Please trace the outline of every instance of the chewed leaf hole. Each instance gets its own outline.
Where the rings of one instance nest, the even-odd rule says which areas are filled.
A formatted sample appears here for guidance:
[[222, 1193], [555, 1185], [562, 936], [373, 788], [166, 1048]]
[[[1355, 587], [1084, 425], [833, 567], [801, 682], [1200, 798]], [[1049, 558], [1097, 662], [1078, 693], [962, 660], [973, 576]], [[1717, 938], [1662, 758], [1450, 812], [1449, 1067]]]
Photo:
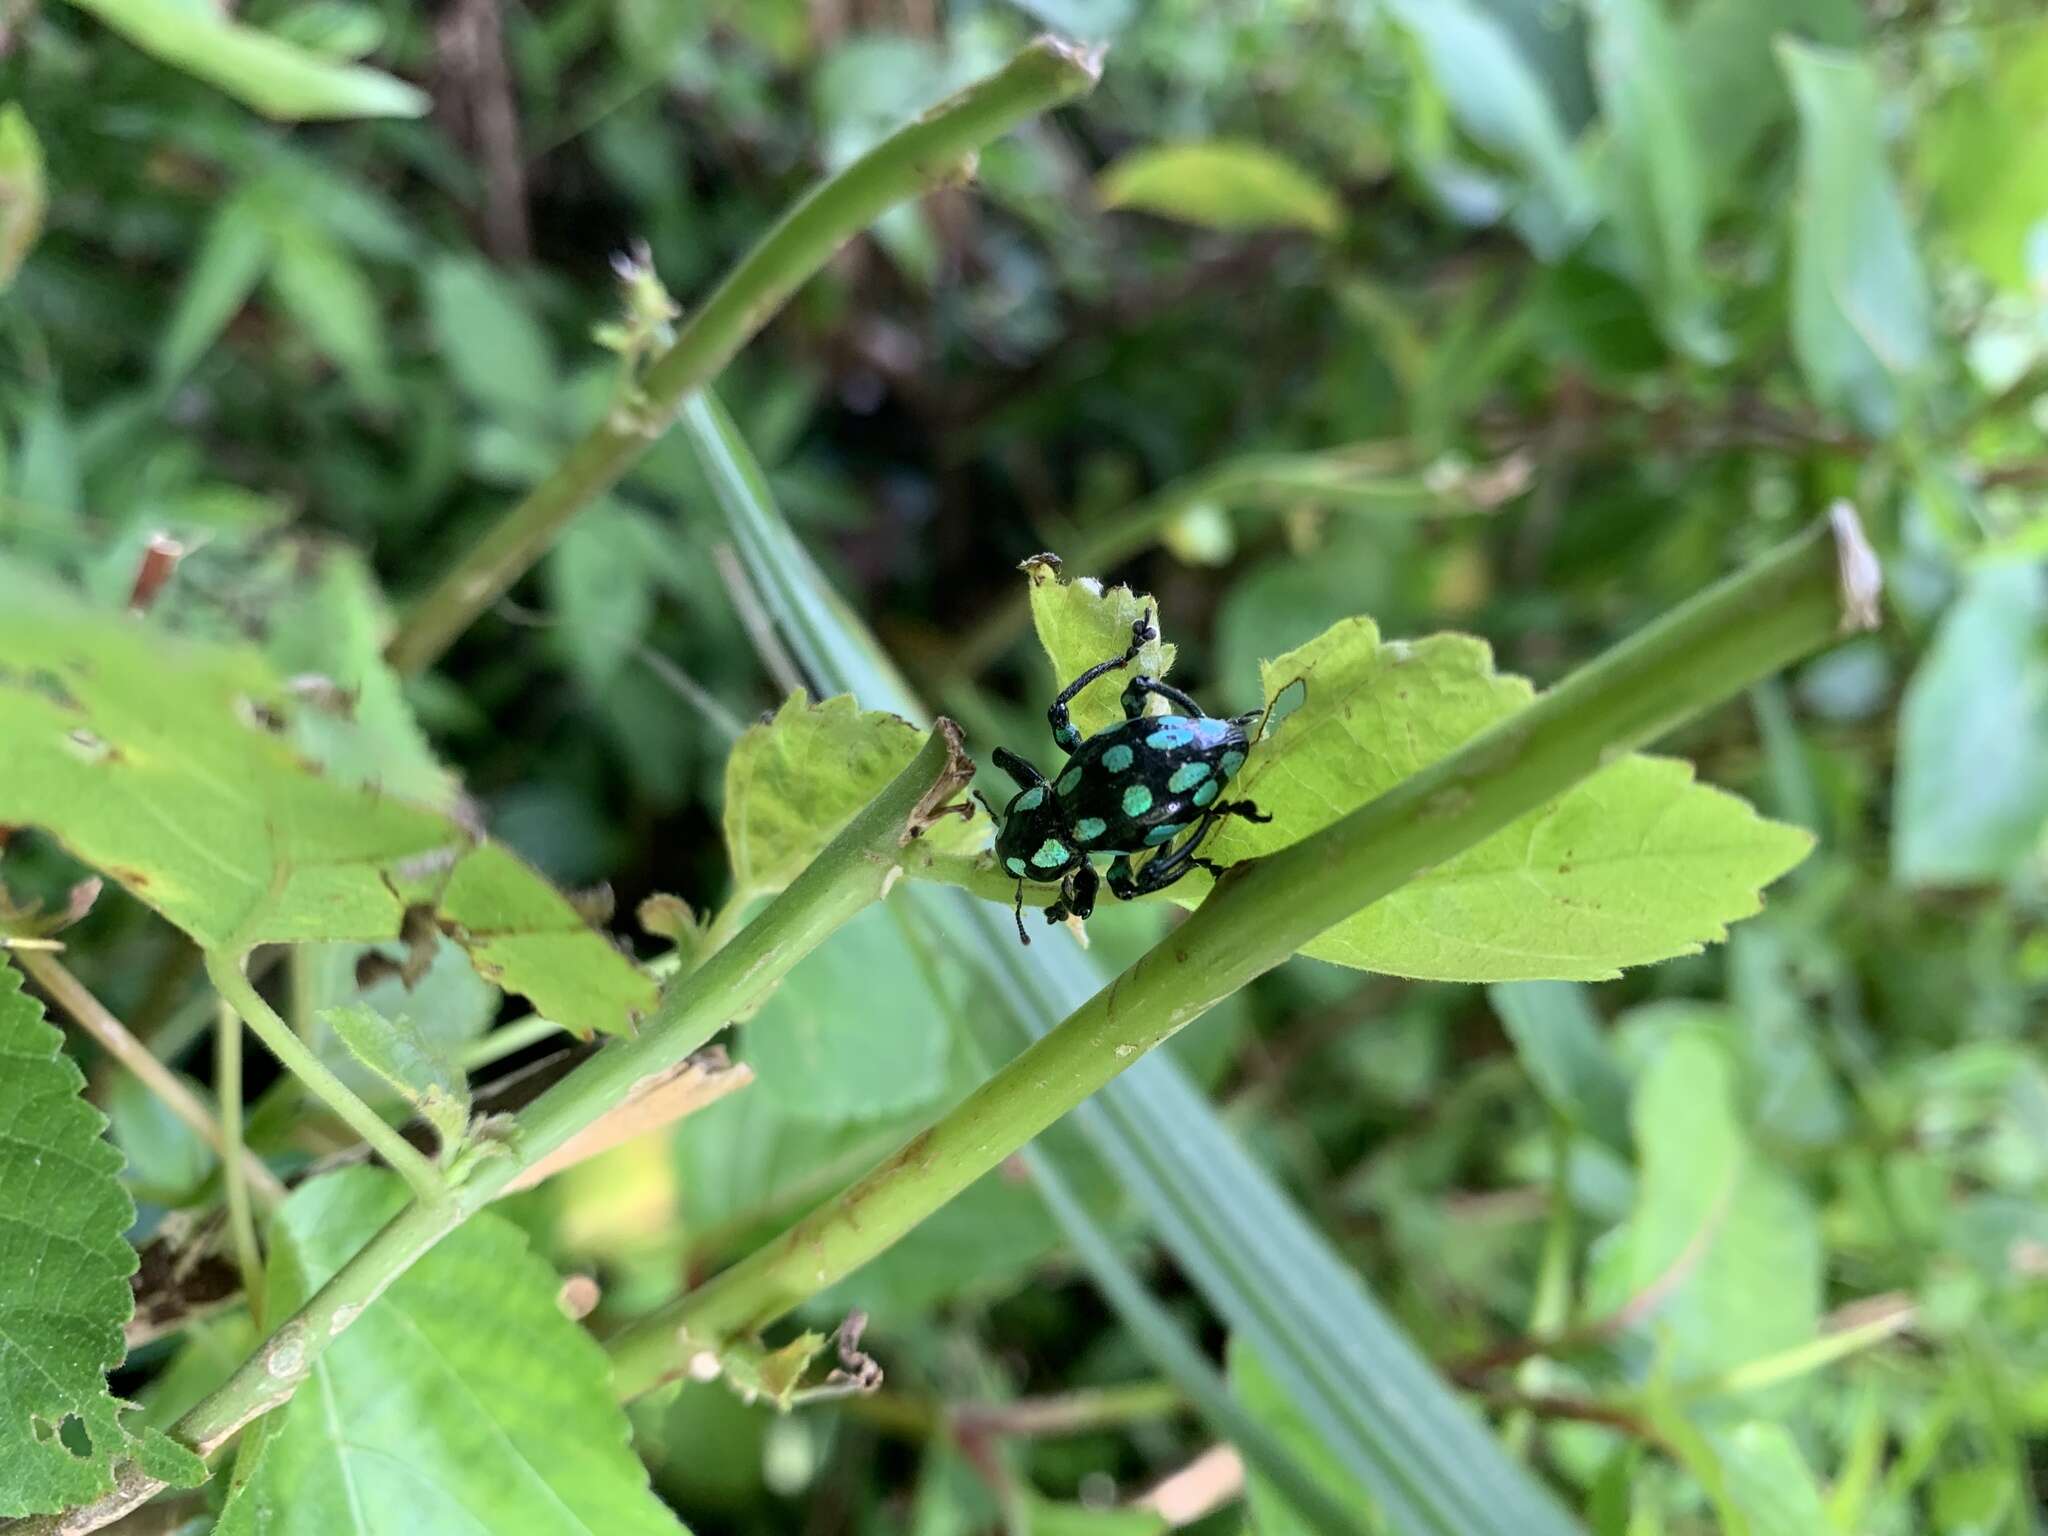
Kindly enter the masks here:
[[37, 1442], [44, 1446], [56, 1441], [71, 1455], [80, 1459], [89, 1459], [94, 1452], [91, 1437], [84, 1423], [76, 1414], [67, 1414], [58, 1424], [52, 1425], [49, 1420], [39, 1415], [30, 1416], [32, 1431]]
[[99, 763], [116, 755], [115, 750], [105, 739], [89, 729], [80, 727], [67, 732], [66, 741], [76, 753], [88, 762]]

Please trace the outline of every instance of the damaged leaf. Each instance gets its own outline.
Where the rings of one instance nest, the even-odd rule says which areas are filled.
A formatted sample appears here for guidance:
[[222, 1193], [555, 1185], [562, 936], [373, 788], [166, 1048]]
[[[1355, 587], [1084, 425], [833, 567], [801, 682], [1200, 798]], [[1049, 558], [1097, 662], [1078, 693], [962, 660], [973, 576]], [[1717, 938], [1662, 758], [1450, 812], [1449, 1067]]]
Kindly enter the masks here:
[[415, 907], [466, 950], [478, 971], [579, 1033], [626, 1031], [654, 1002], [653, 984], [557, 891], [519, 859], [448, 812], [327, 776], [297, 751], [291, 722], [306, 705], [252, 650], [178, 640], [127, 616], [94, 611], [73, 596], [16, 568], [0, 565], [0, 822], [40, 826], [208, 948], [233, 951], [268, 942], [397, 938]]

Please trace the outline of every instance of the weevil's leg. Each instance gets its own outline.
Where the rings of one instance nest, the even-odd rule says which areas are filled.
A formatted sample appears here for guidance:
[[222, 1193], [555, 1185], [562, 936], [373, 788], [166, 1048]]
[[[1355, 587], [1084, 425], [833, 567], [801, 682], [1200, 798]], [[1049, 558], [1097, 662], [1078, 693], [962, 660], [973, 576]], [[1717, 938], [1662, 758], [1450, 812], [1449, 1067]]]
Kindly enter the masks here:
[[1062, 884], [1058, 898], [1044, 910], [1044, 917], [1048, 925], [1055, 925], [1066, 920], [1071, 913], [1073, 894], [1070, 881]]
[[1166, 699], [1190, 716], [1202, 716], [1204, 712], [1196, 701], [1185, 692], [1159, 679], [1143, 675], [1132, 678], [1123, 692], [1121, 700], [1124, 715], [1127, 720], [1139, 719], [1144, 713], [1146, 695], [1155, 694]]
[[1092, 915], [1097, 899], [1101, 879], [1092, 864], [1084, 862], [1069, 880], [1070, 888], [1065, 899], [1071, 910], [1073, 916], [1085, 921]]
[[1145, 644], [1158, 637], [1149, 611], [1132, 625], [1132, 639], [1126, 651], [1121, 655], [1087, 669], [1060, 693], [1048, 710], [1048, 721], [1057, 744], [1070, 754], [1082, 743], [1081, 733], [1072, 725], [1068, 708], [1072, 700], [1081, 690], [1101, 676], [1132, 665]]
[[1215, 817], [1234, 815], [1253, 823], [1262, 824], [1270, 823], [1273, 819], [1271, 815], [1262, 811], [1252, 802], [1248, 800], [1220, 802], [1210, 808], [1210, 816]]
[[975, 799], [979, 801], [991, 820], [1000, 826], [1002, 818], [1001, 814], [989, 799], [980, 790], [976, 789], [971, 791]]
[[997, 747], [992, 756], [994, 766], [1012, 778], [1022, 791], [1043, 785], [1046, 781], [1044, 777], [1031, 763], [1001, 747]]
[[1112, 860], [1107, 873], [1107, 883], [1112, 894], [1121, 900], [1134, 900], [1138, 893], [1129, 855], [1120, 853]]
[[1215, 826], [1216, 818], [1213, 811], [1197, 824], [1193, 833], [1177, 847], [1170, 847], [1146, 864], [1132, 883], [1130, 896], [1117, 892], [1126, 899], [1134, 899], [1163, 889], [1176, 882], [1199, 864], [1208, 867], [1207, 862], [1195, 858], [1197, 850]]

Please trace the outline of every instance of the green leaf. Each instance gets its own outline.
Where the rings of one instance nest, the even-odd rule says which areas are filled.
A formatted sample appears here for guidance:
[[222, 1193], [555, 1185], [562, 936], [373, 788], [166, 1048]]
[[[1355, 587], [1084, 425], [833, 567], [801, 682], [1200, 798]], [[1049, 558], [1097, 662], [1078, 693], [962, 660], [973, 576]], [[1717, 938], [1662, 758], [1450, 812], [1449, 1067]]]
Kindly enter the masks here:
[[426, 272], [425, 299], [441, 358], [465, 395], [490, 412], [524, 421], [544, 421], [556, 405], [558, 386], [555, 363], [549, 341], [514, 288], [498, 272], [474, 257], [440, 257]]
[[[1227, 1352], [1231, 1388], [1249, 1413], [1282, 1441], [1330, 1496], [1351, 1515], [1360, 1531], [1385, 1530], [1373, 1502], [1320, 1439], [1298, 1406], [1240, 1335], [1231, 1335]], [[1255, 1465], [1246, 1467], [1246, 1497], [1258, 1536], [1313, 1536], [1318, 1528], [1298, 1515], [1284, 1493]]]
[[1779, 58], [1789, 80], [1801, 129], [1797, 202], [1794, 221], [1791, 308], [1794, 347], [1814, 400], [1876, 436], [1888, 435], [1901, 427], [1916, 389], [1931, 363], [1933, 341], [1930, 295], [1884, 151], [1882, 88], [1873, 69], [1859, 57], [1786, 39], [1778, 43]]
[[464, 1046], [485, 1034], [500, 1012], [500, 990], [480, 977], [457, 943], [437, 933], [423, 973], [414, 969], [408, 982], [408, 960], [415, 968], [420, 960], [402, 944], [309, 944], [294, 953], [304, 1005], [313, 1015], [307, 1042], [358, 1094], [376, 1102], [390, 1094], [389, 1085], [360, 1065], [352, 1052], [321, 1022], [328, 1009], [359, 1005], [392, 1019], [411, 1018], [436, 1054], [454, 1059]]
[[464, 947], [480, 972], [577, 1032], [627, 1030], [655, 1001], [652, 983], [532, 870], [450, 814], [322, 776], [291, 743], [291, 721], [300, 709], [337, 707], [332, 700], [303, 701], [251, 650], [186, 643], [119, 614], [96, 613], [62, 590], [0, 562], [0, 822], [46, 827], [78, 857], [111, 875], [210, 950], [325, 939], [380, 941], [398, 937], [413, 906]]
[[[1155, 631], [1164, 631], [1154, 603], [1120, 584], [1105, 591], [1095, 578], [1064, 579], [1056, 562], [1030, 560], [1023, 567], [1028, 580], [1031, 615], [1041, 645], [1052, 666], [1054, 691], [1060, 691], [1088, 668], [1121, 655], [1129, 646], [1134, 622], [1149, 616]], [[1166, 676], [1177, 656], [1177, 647], [1156, 638], [1145, 645], [1131, 666], [1093, 681], [1069, 703], [1070, 719], [1085, 736], [1124, 719], [1119, 698], [1131, 675]], [[1153, 699], [1154, 713], [1163, 706]]]
[[[646, 1472], [633, 1454], [602, 1351], [557, 1305], [558, 1277], [530, 1251], [524, 1233], [503, 1218], [484, 1211], [449, 1234], [330, 1344], [264, 1439], [253, 1473], [231, 1495], [218, 1527], [220, 1536], [333, 1536], [337, 1533], [488, 1530], [564, 1536], [674, 1536], [681, 1526], [648, 1489]], [[266, 1314], [287, 1317], [406, 1204], [406, 1190], [393, 1175], [356, 1168], [319, 1178], [296, 1191], [273, 1223]]]
[[1653, 295], [1662, 324], [1673, 340], [1694, 355], [1715, 362], [1728, 350], [1706, 312], [1708, 297], [1699, 255], [1707, 214], [1697, 135], [1688, 117], [1684, 67], [1676, 34], [1659, 0], [1600, 0], [1590, 8], [1593, 21], [1591, 61], [1606, 126], [1607, 211], [1636, 280]]
[[47, 202], [44, 161], [40, 143], [21, 106], [10, 102], [0, 109], [0, 292], [5, 292], [40, 236]]
[[306, 332], [316, 349], [338, 367], [358, 397], [376, 405], [389, 399], [392, 389], [384, 337], [384, 323], [376, 291], [352, 254], [313, 222], [295, 217], [277, 220], [272, 229], [275, 246], [268, 279], [279, 303]]
[[[1718, 1454], [1722, 1484], [1727, 1501], [1747, 1523], [1746, 1536], [1813, 1536], [1832, 1527], [1813, 1474], [1790, 1428], [1780, 1423], [1752, 1422], [1708, 1437]], [[1955, 1529], [1943, 1523], [1938, 1529]]]
[[1588, 221], [1592, 203], [1591, 189], [1550, 94], [1537, 70], [1525, 59], [1511, 32], [1488, 7], [1473, 0], [1389, 0], [1388, 12], [1415, 39], [1425, 63], [1459, 127], [1480, 147], [1518, 169], [1544, 205], [1540, 220], [1523, 231], [1546, 257], [1559, 256]]
[[[1798, 862], [1813, 844], [1809, 833], [1760, 818], [1743, 800], [1695, 781], [1689, 763], [1633, 754], [1306, 945], [1303, 953], [1371, 970], [1427, 979], [1474, 981], [1605, 979], [1625, 967], [1695, 952], [1760, 907], [1759, 889]], [[1301, 679], [1307, 688], [1303, 704], [1252, 756], [1232, 788], [1274, 817], [1266, 826], [1230, 819], [1212, 837], [1208, 854], [1224, 865], [1290, 845], [1380, 794], [1533, 700], [1527, 681], [1494, 671], [1488, 647], [1466, 635], [1382, 643], [1371, 621], [1353, 618], [1262, 668], [1268, 698]]]
[[396, 624], [361, 555], [344, 545], [306, 543], [293, 549], [294, 583], [272, 608], [265, 651], [277, 668], [316, 693], [329, 684], [338, 696], [292, 714], [287, 723], [291, 740], [330, 776], [348, 784], [384, 791], [435, 809], [453, 811], [461, 798], [455, 777], [440, 764], [405, 699], [403, 686], [382, 656]]
[[1664, 1031], [1636, 1088], [1632, 1116], [1640, 1166], [1636, 1205], [1626, 1224], [1597, 1249], [1587, 1309], [1594, 1316], [1609, 1315], [1652, 1296], [1646, 1319], [1631, 1330], [1655, 1342], [1660, 1370], [1679, 1381], [1704, 1377], [1811, 1340], [1817, 1333], [1821, 1282], [1820, 1234], [1814, 1213], [1802, 1191], [1753, 1151], [1737, 1118], [1735, 1073], [1726, 1053], [1699, 1030]]
[[552, 613], [560, 622], [552, 635], [586, 690], [600, 694], [641, 642], [654, 615], [657, 572], [649, 547], [654, 534], [641, 514], [614, 501], [602, 501], [580, 515], [549, 554], [543, 569]]
[[320, 1019], [362, 1064], [393, 1088], [434, 1127], [444, 1158], [463, 1141], [472, 1103], [465, 1074], [409, 1017], [389, 1015], [358, 1004], [324, 1010]]
[[1566, 981], [1526, 981], [1493, 985], [1488, 996], [1529, 1075], [1548, 1103], [1577, 1129], [1624, 1153], [1629, 1149], [1628, 1085], [1603, 1035], [1584, 987]]
[[[898, 716], [878, 711], [862, 712], [849, 694], [813, 705], [799, 688], [768, 722], [750, 727], [735, 744], [726, 769], [724, 827], [736, 892], [741, 897], [773, 893], [791, 882], [867, 802], [917, 754], [926, 734]], [[948, 847], [962, 843], [967, 824], [943, 821], [926, 833]], [[985, 836], [985, 825], [970, 835]]]
[[866, 1121], [897, 1116], [934, 1103], [946, 1089], [949, 1034], [941, 1009], [914, 1005], [938, 956], [920, 953], [885, 906], [876, 905], [852, 919], [785, 981], [745, 1028], [744, 1056], [760, 1078], [755, 1093], [776, 1098], [793, 1118], [831, 1122]]
[[1213, 229], [1234, 231], [1267, 228], [1298, 228], [1329, 236], [1341, 226], [1342, 206], [1333, 190], [1275, 151], [1253, 143], [1213, 140], [1143, 148], [1125, 156], [1097, 176], [1097, 194], [1104, 207], [1142, 210]]
[[1904, 693], [1899, 726], [1899, 755], [1892, 822], [1892, 863], [1895, 878], [1909, 885], [1946, 886], [2001, 879], [2019, 871], [2036, 855], [2048, 818], [2048, 638], [2048, 600], [2037, 568], [2024, 564], [1984, 565], [1972, 574], [1959, 600], [1946, 612]]
[[1985, 27], [1985, 72], [1955, 81], [1927, 115], [1918, 143], [1920, 179], [1931, 190], [1940, 219], [1968, 256], [2002, 287], [2023, 295], [2037, 295], [2044, 276], [2040, 257], [2029, 262], [2029, 242], [2048, 217], [2048, 119], [2039, 106], [2048, 96], [2048, 22], [2038, 18]]
[[208, 225], [156, 350], [156, 378], [164, 387], [178, 382], [209, 350], [250, 297], [271, 260], [273, 245], [269, 219], [257, 198], [245, 191], [225, 201]]
[[72, 0], [136, 46], [165, 63], [212, 84], [267, 117], [283, 121], [424, 115], [430, 103], [423, 92], [382, 72], [356, 65], [335, 63], [263, 31], [236, 22], [212, 7], [186, 5], [177, 0]]
[[154, 1475], [191, 1487], [206, 1477], [200, 1459], [155, 1431], [134, 1432], [122, 1419], [129, 1406], [111, 1396], [105, 1376], [124, 1359], [123, 1328], [134, 1312], [128, 1280], [138, 1263], [124, 1236], [136, 1217], [132, 1201], [117, 1179], [122, 1157], [100, 1136], [106, 1121], [83, 1099], [84, 1079], [13, 967], [0, 960], [0, 1257], [0, 1472], [0, 1517], [53, 1512], [89, 1502], [112, 1489], [115, 1462], [139, 1456]]

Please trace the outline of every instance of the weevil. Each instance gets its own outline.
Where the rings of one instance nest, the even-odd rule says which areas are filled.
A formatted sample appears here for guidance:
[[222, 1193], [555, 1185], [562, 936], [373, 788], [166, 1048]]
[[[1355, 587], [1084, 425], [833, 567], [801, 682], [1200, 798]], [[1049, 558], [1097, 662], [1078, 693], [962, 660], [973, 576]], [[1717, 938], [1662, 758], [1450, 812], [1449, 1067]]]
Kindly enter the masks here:
[[[1083, 688], [1107, 674], [1133, 666], [1145, 644], [1157, 638], [1149, 611], [1132, 625], [1130, 645], [1122, 654], [1088, 668], [1058, 693], [1047, 713], [1052, 736], [1068, 759], [1050, 780], [1031, 763], [1001, 747], [993, 755], [994, 764], [1017, 784], [1018, 792], [1000, 812], [983, 796], [983, 803], [999, 826], [994, 853], [1003, 870], [1017, 880], [1015, 914], [1020, 940], [1030, 943], [1022, 918], [1025, 883], [1057, 884], [1060, 894], [1045, 912], [1049, 924], [1092, 915], [1101, 882], [1091, 856], [1113, 854], [1106, 877], [1112, 895], [1127, 901], [1164, 889], [1198, 867], [1220, 876], [1224, 868], [1200, 856], [1199, 849], [1219, 821], [1232, 814], [1259, 823], [1272, 819], [1250, 802], [1227, 800], [1224, 793], [1248, 756], [1261, 711], [1230, 718], [1209, 717], [1189, 694], [1153, 676], [1133, 675], [1120, 697], [1124, 720], [1085, 738], [1070, 718], [1070, 704]], [[1148, 699], [1161, 697], [1182, 713], [1147, 715]], [[1146, 852], [1156, 853], [1141, 869], [1131, 861]]]

